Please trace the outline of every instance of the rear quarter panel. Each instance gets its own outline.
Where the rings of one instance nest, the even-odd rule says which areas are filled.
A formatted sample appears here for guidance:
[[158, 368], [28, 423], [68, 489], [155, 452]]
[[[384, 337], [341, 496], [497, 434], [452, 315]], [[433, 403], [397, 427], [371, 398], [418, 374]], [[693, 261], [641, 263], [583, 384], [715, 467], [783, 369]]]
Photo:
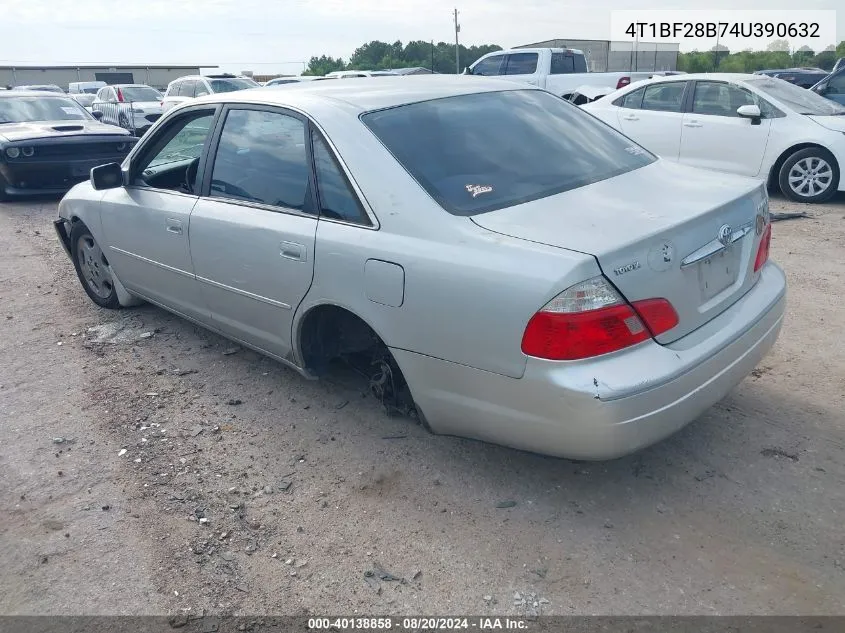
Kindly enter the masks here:
[[[308, 310], [323, 303], [344, 306], [365, 320], [390, 347], [403, 349], [518, 378], [525, 370], [525, 357], [521, 351], [521, 340], [526, 324], [533, 314], [564, 288], [601, 272], [592, 256], [507, 237], [478, 227], [468, 218], [450, 215], [431, 199], [359, 120], [346, 118], [320, 121], [380, 222], [377, 230], [322, 220], [318, 224], [313, 285], [298, 309], [294, 324], [294, 334]], [[365, 264], [369, 258], [400, 265], [404, 272], [404, 301], [400, 307], [390, 307], [368, 300], [365, 290]]]

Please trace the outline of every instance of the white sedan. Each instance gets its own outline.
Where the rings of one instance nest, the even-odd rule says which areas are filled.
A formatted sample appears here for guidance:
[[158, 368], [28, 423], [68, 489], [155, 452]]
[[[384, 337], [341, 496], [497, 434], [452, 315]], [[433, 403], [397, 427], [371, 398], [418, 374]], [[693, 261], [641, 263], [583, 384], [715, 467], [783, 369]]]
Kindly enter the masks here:
[[845, 107], [780, 79], [748, 74], [688, 74], [656, 78], [630, 85], [582, 107], [662, 158], [704, 168], [758, 178], [780, 188], [788, 198], [801, 202], [824, 202], [838, 191], [845, 191], [845, 180], [839, 176], [845, 161]]

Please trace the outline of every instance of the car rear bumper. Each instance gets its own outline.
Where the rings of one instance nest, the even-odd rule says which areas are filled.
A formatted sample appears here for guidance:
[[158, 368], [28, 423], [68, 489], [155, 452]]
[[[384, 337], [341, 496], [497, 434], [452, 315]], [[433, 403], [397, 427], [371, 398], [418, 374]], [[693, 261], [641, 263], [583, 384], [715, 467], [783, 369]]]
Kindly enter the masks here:
[[776, 342], [782, 323], [785, 306], [786, 282], [781, 269], [769, 262], [754, 287], [735, 304], [703, 327], [665, 347], [652, 341], [589, 361], [553, 362], [529, 358], [524, 376], [518, 380], [402, 350], [392, 351], [409, 384], [415, 400], [434, 432], [473, 438], [555, 456], [593, 460], [611, 459], [637, 451], [678, 431], [722, 398], [756, 366]]

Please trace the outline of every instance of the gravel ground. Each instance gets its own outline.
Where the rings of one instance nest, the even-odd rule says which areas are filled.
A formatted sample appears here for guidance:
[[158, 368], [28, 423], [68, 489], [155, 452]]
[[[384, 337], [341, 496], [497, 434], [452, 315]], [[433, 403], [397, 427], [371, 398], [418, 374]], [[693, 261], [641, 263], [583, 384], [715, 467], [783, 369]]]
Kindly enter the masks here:
[[[208, 612], [246, 614], [845, 614], [845, 342], [845, 312], [839, 299], [845, 272], [845, 196], [833, 203], [805, 208], [812, 217], [775, 224], [772, 253], [790, 277], [788, 316], [778, 346], [733, 393], [676, 436], [636, 455], [607, 463], [577, 463], [429, 433], [404, 418], [388, 416], [352, 376], [314, 382], [152, 306], [114, 312], [99, 309], [87, 299], [52, 231], [56, 201], [0, 204], [0, 321], [4, 326], [0, 383], [0, 614], [164, 614]], [[773, 211], [796, 210], [796, 206], [775, 198]]]

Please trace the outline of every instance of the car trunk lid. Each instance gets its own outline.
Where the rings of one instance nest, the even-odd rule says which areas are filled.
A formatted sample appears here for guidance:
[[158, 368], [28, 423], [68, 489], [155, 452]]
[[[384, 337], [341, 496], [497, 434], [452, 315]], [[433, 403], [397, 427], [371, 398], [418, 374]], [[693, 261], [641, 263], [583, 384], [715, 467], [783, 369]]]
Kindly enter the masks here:
[[754, 180], [658, 161], [646, 167], [574, 190], [508, 208], [473, 216], [472, 220], [481, 227], [501, 234], [594, 255], [604, 274], [630, 302], [653, 298], [664, 298], [670, 301], [678, 314], [678, 325], [655, 338], [662, 343], [670, 343], [696, 329], [726, 309], [751, 288], [759, 274], [754, 272], [754, 261], [762, 230], [756, 216], [768, 214], [768, 201], [763, 184]]

